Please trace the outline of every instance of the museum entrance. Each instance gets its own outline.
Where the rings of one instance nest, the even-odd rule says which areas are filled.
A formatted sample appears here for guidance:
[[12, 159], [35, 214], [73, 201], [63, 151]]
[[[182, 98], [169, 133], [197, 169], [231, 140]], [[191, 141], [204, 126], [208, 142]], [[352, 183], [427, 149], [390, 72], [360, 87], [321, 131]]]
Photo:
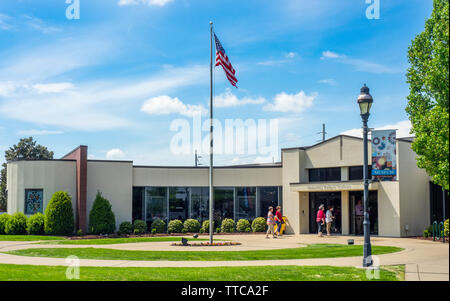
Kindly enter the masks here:
[[334, 214], [335, 218], [332, 225], [332, 233], [341, 233], [342, 229], [341, 208], [341, 194], [340, 190], [335, 192], [309, 192], [310, 212], [310, 233], [317, 233], [318, 229], [317, 228], [316, 218], [318, 209], [322, 203], [325, 207], [325, 212], [330, 206], [334, 206]]
[[[349, 216], [350, 234], [357, 235], [363, 235], [363, 191], [350, 191], [349, 194]], [[369, 204], [368, 212], [369, 210], [370, 228], [370, 234], [378, 235], [378, 210], [377, 191], [369, 191], [369, 199], [368, 206]]]

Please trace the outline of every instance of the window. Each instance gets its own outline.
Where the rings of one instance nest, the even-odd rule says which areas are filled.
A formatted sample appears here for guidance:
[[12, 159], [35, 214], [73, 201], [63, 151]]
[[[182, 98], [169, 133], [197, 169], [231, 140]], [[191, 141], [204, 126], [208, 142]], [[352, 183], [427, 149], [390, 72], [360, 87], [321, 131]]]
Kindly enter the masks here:
[[178, 219], [183, 221], [188, 218], [189, 198], [189, 188], [183, 187], [170, 187], [169, 190], [169, 218], [170, 220], [174, 219]]
[[[352, 166], [350, 167], [349, 168], [349, 180], [363, 180], [363, 166]], [[368, 167], [369, 167], [368, 173], [369, 179], [372, 178], [371, 172], [372, 168], [373, 167], [369, 165]]]
[[242, 219], [253, 220], [256, 214], [256, 187], [237, 187], [236, 190], [236, 220]]
[[31, 215], [37, 213], [43, 213], [43, 189], [25, 189], [25, 214], [29, 214]]
[[275, 209], [277, 205], [281, 205], [279, 202], [278, 191], [278, 187], [260, 187], [259, 190], [258, 194], [259, 202], [259, 214], [258, 216], [266, 217], [268, 212], [268, 208], [271, 206]]
[[234, 219], [234, 188], [215, 188], [214, 193], [214, 221], [218, 222], [226, 218]]
[[198, 220], [201, 222], [209, 218], [209, 187], [193, 187], [190, 189], [191, 199], [191, 210], [190, 217]]
[[132, 219], [133, 221], [138, 219], [140, 220], [144, 220], [144, 215], [143, 217], [144, 209], [144, 201], [145, 195], [144, 197], [145, 188], [143, 187], [133, 187], [133, 191], [132, 210]]
[[150, 222], [157, 218], [167, 221], [167, 187], [146, 187], [145, 191], [146, 213], [146, 222]]
[[325, 168], [309, 169], [309, 182], [314, 182], [335, 181], [341, 181], [341, 169], [342, 168], [339, 167], [335, 168]]

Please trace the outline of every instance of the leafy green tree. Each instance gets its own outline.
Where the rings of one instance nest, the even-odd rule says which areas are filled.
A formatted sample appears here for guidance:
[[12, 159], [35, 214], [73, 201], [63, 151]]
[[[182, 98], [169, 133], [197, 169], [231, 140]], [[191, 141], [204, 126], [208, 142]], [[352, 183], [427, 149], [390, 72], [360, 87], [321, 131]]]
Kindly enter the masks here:
[[409, 48], [408, 57], [410, 64], [407, 74], [407, 81], [410, 86], [410, 92], [406, 109], [412, 124], [412, 133], [417, 137], [411, 146], [418, 156], [417, 161], [418, 168], [424, 168], [432, 178], [433, 182], [449, 190], [449, 184], [449, 0], [434, 0], [432, 16], [425, 23], [425, 30], [416, 36]]
[[73, 234], [75, 222], [74, 221], [74, 216], [71, 196], [67, 192], [61, 191], [56, 191], [53, 195], [49, 202], [45, 211], [45, 215], [44, 228], [45, 233], [51, 235], [69, 235]]
[[[5, 151], [5, 162], [16, 160], [34, 160], [49, 159], [53, 159], [53, 152], [48, 150], [47, 147], [38, 144], [34, 141], [32, 137], [22, 139], [15, 145], [14, 145]], [[2, 163], [2, 168], [0, 174], [0, 211], [6, 211], [7, 200], [6, 187], [7, 174], [6, 163]]]
[[91, 210], [89, 216], [89, 232], [95, 234], [109, 234], [114, 233], [116, 227], [115, 220], [115, 216], [112, 210], [112, 207], [110, 203], [107, 199], [103, 197], [100, 191], [98, 191]]

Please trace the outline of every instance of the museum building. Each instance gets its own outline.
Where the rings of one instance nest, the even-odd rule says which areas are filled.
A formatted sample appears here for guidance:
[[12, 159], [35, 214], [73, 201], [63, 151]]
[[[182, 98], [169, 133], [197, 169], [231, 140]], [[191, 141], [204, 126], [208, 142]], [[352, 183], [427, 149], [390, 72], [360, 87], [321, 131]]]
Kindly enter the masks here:
[[[31, 215], [37, 212], [44, 212], [47, 204], [54, 192], [62, 190], [71, 194], [78, 229], [87, 230], [89, 213], [98, 190], [109, 200], [115, 214], [117, 227], [121, 222], [141, 219], [150, 224], [156, 217], [165, 220], [194, 218], [201, 221], [208, 219], [209, 206], [208, 167], [180, 166], [140, 166], [128, 161], [89, 160], [87, 146], [80, 146], [61, 159], [32, 161], [20, 160], [7, 162], [7, 177], [8, 213], [21, 212]], [[266, 217], [268, 206], [281, 205], [288, 222], [287, 232], [293, 234], [316, 233], [315, 215], [320, 204], [334, 207], [336, 217], [332, 231], [341, 234], [361, 234], [357, 206], [363, 195], [363, 146], [362, 139], [344, 135], [340, 135], [311, 146], [282, 149], [280, 163], [221, 166], [214, 167], [214, 219], [218, 221], [226, 218], [251, 220], [260, 216]], [[443, 209], [441, 188], [431, 183], [428, 175], [416, 165], [416, 155], [411, 148], [412, 138], [396, 138], [397, 174], [394, 181], [372, 180], [369, 186], [369, 207], [372, 235], [399, 237], [419, 235], [435, 219], [441, 220]], [[448, 193], [446, 193], [446, 208], [448, 213]]]

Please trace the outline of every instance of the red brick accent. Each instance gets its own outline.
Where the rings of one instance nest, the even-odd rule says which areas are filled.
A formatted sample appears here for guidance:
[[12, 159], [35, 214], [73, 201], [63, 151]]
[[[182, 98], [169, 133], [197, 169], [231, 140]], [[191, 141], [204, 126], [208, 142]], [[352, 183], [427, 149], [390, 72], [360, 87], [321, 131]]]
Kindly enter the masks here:
[[62, 158], [63, 159], [67, 159], [76, 160], [77, 195], [76, 198], [76, 229], [82, 229], [86, 234], [87, 228], [87, 191], [87, 146], [82, 145], [77, 148]]

